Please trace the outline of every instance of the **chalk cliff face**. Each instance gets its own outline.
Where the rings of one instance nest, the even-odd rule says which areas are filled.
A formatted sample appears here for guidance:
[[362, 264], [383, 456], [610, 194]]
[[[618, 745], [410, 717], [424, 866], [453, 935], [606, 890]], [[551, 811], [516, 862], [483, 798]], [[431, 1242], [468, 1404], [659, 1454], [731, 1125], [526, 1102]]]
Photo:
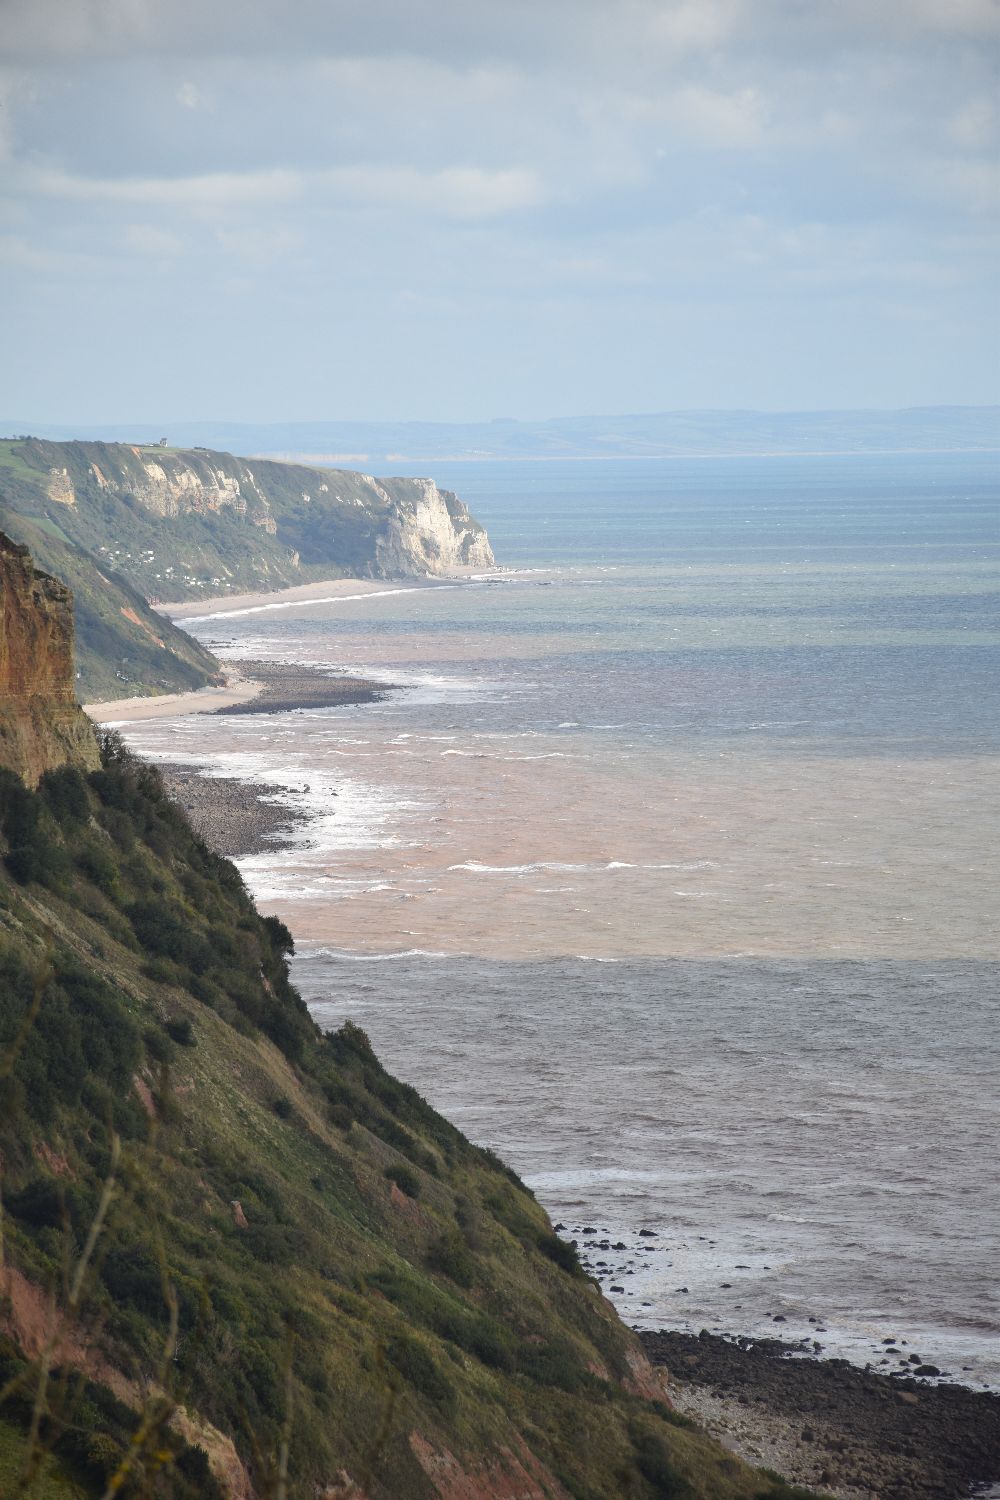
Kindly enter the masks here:
[[92, 727], [75, 700], [74, 688], [72, 595], [64, 584], [35, 569], [29, 553], [0, 532], [0, 766], [16, 772], [32, 787], [47, 770], [69, 763], [96, 769], [100, 761]]
[[[376, 478], [368, 474], [211, 452], [88, 442], [56, 444], [27, 438], [9, 446], [19, 475], [37, 474], [32, 491], [8, 490], [21, 513], [40, 512], [62, 532], [115, 568], [152, 600], [172, 600], [237, 591], [278, 588], [320, 577], [438, 575], [455, 568], [490, 568], [495, 560], [485, 531], [455, 494], [439, 489], [432, 479]], [[0, 451], [0, 499], [3, 477]]]
[[471, 515], [464, 503], [453, 492], [440, 490], [431, 479], [386, 480], [381, 483], [363, 476], [384, 496], [391, 507], [384, 526], [376, 539], [376, 560], [379, 570], [388, 574], [426, 573], [439, 574], [455, 568], [488, 568], [494, 566], [494, 556], [485, 530]]

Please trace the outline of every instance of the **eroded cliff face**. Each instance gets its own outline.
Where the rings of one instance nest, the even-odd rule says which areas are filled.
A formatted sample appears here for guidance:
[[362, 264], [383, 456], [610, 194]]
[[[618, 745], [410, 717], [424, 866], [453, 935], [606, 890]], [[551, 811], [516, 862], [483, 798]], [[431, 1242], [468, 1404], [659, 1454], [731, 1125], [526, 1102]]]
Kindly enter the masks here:
[[0, 767], [14, 771], [33, 787], [45, 771], [69, 763], [95, 769], [100, 763], [93, 729], [77, 703], [74, 690], [72, 594], [64, 584], [36, 570], [29, 553], [0, 532]]
[[376, 539], [376, 561], [379, 571], [391, 574], [427, 573], [436, 575], [458, 568], [488, 568], [494, 566], [494, 556], [485, 530], [471, 515], [464, 503], [453, 492], [440, 490], [431, 479], [387, 480], [381, 484], [367, 476], [362, 476], [384, 496], [390, 508], [383, 530]]
[[[317, 576], [439, 575], [453, 569], [493, 567], [494, 557], [485, 531], [458, 497], [427, 478], [376, 478], [368, 474], [192, 449], [89, 442], [52, 443], [28, 438], [16, 446], [17, 462], [36, 472], [46, 514], [78, 542], [109, 561], [154, 599], [189, 597], [231, 587], [279, 588]], [[208, 531], [195, 518], [216, 519]]]

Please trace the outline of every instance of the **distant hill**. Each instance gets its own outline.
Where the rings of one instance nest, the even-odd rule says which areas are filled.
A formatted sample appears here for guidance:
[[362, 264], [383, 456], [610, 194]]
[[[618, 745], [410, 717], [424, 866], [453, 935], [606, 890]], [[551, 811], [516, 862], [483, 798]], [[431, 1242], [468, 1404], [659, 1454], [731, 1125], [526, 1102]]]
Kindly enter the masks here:
[[248, 461], [226, 453], [100, 442], [63, 442], [26, 438], [0, 441], [0, 523], [12, 538], [30, 546], [41, 565], [74, 588], [77, 613], [77, 661], [81, 696], [88, 700], [201, 687], [219, 668], [213, 657], [148, 604], [246, 591], [265, 591], [322, 578], [441, 573], [452, 567], [492, 565], [493, 557], [486, 534], [459, 499], [427, 479], [375, 479], [368, 475], [261, 460]]
[[[174, 422], [163, 424], [170, 442], [331, 463], [364, 464], [423, 462], [447, 459], [506, 459], [660, 457], [911, 451], [1000, 451], [1000, 406], [943, 406], [885, 410], [782, 412], [700, 410], [645, 414], [569, 417], [534, 422], [503, 419], [480, 423], [323, 421], [270, 423]], [[159, 436], [145, 427], [75, 426], [69, 424], [34, 429], [49, 438], [115, 438], [146, 442]], [[20, 431], [24, 424], [5, 423], [0, 430]]]

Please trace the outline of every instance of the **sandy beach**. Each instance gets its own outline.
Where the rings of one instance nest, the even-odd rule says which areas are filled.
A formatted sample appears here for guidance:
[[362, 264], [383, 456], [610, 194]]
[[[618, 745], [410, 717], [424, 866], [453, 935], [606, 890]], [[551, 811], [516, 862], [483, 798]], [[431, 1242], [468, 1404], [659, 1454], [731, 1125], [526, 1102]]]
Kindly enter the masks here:
[[[322, 695], [305, 689], [304, 681], [308, 668], [290, 697], [303, 699], [264, 706], [274, 685], [264, 667], [259, 675], [252, 670], [259, 664], [243, 664], [241, 669], [227, 667], [223, 684], [183, 693], [153, 696], [143, 695], [82, 705], [85, 711], [97, 724], [128, 723], [186, 714], [224, 712], [261, 698], [260, 712], [304, 706], [331, 706], [348, 701], [371, 701], [373, 691], [382, 686], [344, 679], [340, 692], [329, 691], [325, 704], [318, 701]], [[272, 592], [222, 596], [156, 604], [156, 610], [177, 622], [213, 614], [290, 609], [304, 605], [397, 592], [458, 582], [467, 572], [450, 579], [435, 580], [413, 579], [394, 581], [347, 578], [321, 581]]]
[[156, 696], [141, 696], [83, 705], [84, 711], [98, 724], [139, 722], [151, 719], [195, 713], [208, 713], [226, 710], [254, 699], [261, 692], [262, 684], [235, 671], [229, 671], [223, 685], [209, 687], [185, 693]]
[[168, 603], [157, 603], [154, 608], [177, 623], [211, 615], [292, 609], [296, 607], [374, 595], [394, 594], [424, 588], [451, 586], [469, 579], [473, 571], [465, 568], [436, 578], [373, 579], [347, 578], [324, 580], [269, 592], [219, 596]]

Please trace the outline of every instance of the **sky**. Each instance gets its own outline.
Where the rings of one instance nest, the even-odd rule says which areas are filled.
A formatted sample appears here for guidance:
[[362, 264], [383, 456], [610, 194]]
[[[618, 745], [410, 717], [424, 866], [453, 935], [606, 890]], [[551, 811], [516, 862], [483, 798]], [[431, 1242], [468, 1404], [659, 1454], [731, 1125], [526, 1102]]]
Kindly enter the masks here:
[[709, 408], [803, 409], [989, 403], [1000, 397], [998, 76], [1000, 0], [0, 0], [0, 414], [29, 422], [221, 420], [471, 420]]

